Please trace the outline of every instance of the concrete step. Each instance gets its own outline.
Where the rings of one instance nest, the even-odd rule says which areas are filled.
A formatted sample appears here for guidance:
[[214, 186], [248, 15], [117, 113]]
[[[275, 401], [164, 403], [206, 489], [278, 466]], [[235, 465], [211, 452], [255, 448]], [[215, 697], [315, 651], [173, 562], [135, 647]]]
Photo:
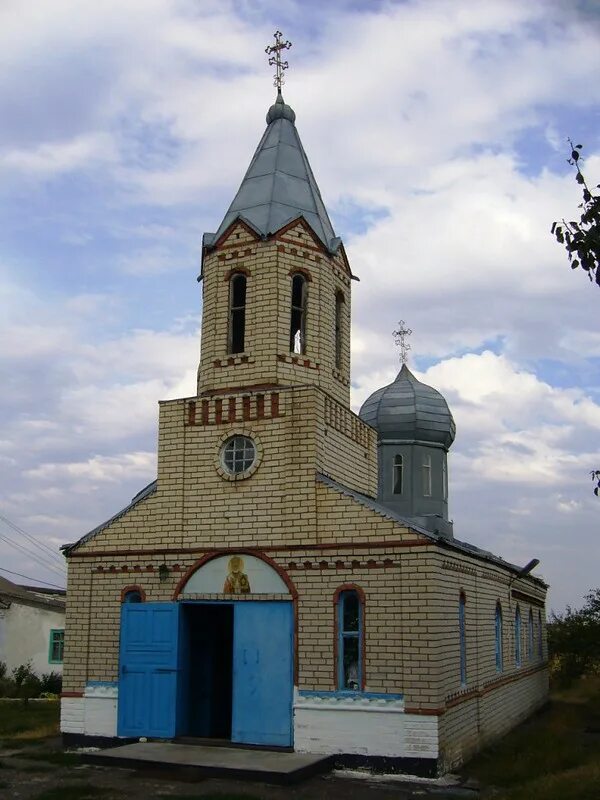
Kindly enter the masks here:
[[136, 742], [83, 755], [85, 761], [92, 764], [117, 767], [149, 768], [192, 773], [187, 777], [216, 777], [248, 780], [276, 784], [291, 784], [330, 770], [333, 764], [331, 757], [327, 756], [256, 749], [245, 749], [219, 746], [197, 745], [167, 742]]

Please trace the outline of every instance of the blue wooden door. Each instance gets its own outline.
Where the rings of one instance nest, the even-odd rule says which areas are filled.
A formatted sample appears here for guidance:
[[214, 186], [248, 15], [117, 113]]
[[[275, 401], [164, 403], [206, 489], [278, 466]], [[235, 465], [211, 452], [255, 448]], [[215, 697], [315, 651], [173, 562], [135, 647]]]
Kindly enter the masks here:
[[292, 742], [293, 643], [292, 602], [243, 601], [235, 604], [234, 615], [232, 739], [236, 742], [271, 745], [290, 746]]
[[177, 676], [180, 606], [176, 603], [132, 603], [122, 605], [121, 619], [120, 662], [118, 712], [118, 736], [172, 738], [176, 732], [177, 706]]

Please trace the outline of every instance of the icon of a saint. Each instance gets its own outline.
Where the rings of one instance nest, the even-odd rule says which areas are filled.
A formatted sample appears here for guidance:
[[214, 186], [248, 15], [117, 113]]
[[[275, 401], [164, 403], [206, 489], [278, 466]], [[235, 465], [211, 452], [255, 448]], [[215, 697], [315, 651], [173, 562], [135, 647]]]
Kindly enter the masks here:
[[229, 594], [245, 594], [251, 592], [250, 584], [247, 575], [243, 572], [244, 568], [244, 564], [243, 559], [239, 556], [232, 556], [228, 563], [228, 574], [225, 580], [223, 592]]

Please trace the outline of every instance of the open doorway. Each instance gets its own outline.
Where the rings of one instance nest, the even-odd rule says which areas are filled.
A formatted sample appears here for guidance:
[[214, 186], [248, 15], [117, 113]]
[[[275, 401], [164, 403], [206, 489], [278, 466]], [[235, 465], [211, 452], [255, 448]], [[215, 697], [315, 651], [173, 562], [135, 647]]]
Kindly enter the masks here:
[[230, 740], [232, 731], [232, 683], [233, 661], [233, 606], [228, 604], [198, 604], [190, 603], [185, 606], [185, 624], [188, 649], [188, 670], [184, 680], [187, 685], [186, 714], [186, 735], [191, 736]]

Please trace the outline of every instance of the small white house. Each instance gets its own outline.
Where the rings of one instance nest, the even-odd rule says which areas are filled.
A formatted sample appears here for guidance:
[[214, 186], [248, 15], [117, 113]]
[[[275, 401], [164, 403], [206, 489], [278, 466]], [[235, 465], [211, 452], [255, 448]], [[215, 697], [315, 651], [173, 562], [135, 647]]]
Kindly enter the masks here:
[[65, 591], [17, 585], [0, 576], [0, 661], [5, 662], [9, 673], [14, 668], [30, 662], [32, 668], [39, 676], [54, 671], [62, 674], [63, 653], [64, 649]]

